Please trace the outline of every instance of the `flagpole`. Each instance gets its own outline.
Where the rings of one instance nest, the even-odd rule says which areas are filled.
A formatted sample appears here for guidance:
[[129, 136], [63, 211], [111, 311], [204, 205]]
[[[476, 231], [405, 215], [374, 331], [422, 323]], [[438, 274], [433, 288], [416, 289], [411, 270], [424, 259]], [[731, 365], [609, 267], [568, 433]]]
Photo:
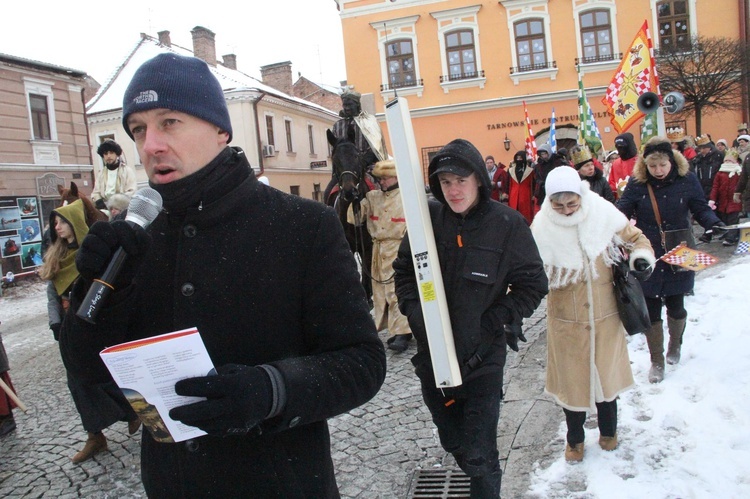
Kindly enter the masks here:
[[666, 129], [664, 113], [664, 107], [660, 104], [656, 112], [657, 118], [657, 129], [659, 137], [666, 137]]

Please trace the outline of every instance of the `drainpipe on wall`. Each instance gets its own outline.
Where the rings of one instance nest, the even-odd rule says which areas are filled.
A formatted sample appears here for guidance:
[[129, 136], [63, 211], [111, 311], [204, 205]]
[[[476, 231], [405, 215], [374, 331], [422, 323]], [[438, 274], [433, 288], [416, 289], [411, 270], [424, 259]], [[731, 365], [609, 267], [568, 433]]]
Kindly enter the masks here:
[[89, 127], [86, 110], [85, 87], [81, 89], [81, 98], [83, 105], [83, 119], [86, 130], [87, 145], [87, 149], [89, 158], [92, 168], [90, 173], [91, 187], [92, 192], [95, 184], [95, 175], [94, 171], [95, 167], [92, 147]]
[[253, 102], [253, 111], [255, 119], [256, 129], [256, 136], [258, 156], [258, 160], [260, 171], [260, 175], [264, 175], [264, 163], [262, 149], [261, 133], [260, 130], [258, 114], [258, 104], [267, 94], [262, 91], [260, 97]]

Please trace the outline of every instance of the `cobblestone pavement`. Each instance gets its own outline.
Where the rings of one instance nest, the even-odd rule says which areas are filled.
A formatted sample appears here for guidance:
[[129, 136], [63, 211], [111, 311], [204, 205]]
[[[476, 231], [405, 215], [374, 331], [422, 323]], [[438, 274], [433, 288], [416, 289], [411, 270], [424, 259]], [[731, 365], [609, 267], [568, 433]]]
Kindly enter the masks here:
[[[125, 498], [145, 497], [140, 481], [139, 466], [140, 435], [128, 436], [126, 423], [118, 423], [104, 432], [109, 442], [109, 450], [80, 465], [73, 465], [69, 459], [83, 444], [86, 437], [68, 391], [57, 345], [47, 327], [44, 287], [38, 283], [32, 286], [13, 288], [0, 301], [0, 330], [11, 364], [11, 376], [22, 400], [29, 406], [28, 413], [14, 411], [18, 426], [17, 430], [0, 441], [0, 497]], [[418, 384], [409, 360], [415, 351], [414, 342], [402, 355], [387, 350], [388, 370], [384, 385], [376, 397], [365, 405], [330, 421], [333, 459], [342, 496], [348, 498], [407, 498], [416, 469], [455, 468], [455, 462], [441, 448], [429, 415], [422, 402]], [[529, 342], [521, 344], [520, 353], [509, 352], [505, 378], [505, 397], [497, 435], [504, 472], [502, 494], [506, 498], [528, 497], [529, 475], [535, 466], [546, 468], [563, 453], [564, 441], [558, 434], [563, 419], [561, 411], [543, 394], [546, 353], [545, 304], [523, 326]], [[14, 305], [25, 300], [34, 300], [32, 313], [12, 314]], [[713, 243], [705, 249], [727, 261], [733, 248], [725, 249]]]

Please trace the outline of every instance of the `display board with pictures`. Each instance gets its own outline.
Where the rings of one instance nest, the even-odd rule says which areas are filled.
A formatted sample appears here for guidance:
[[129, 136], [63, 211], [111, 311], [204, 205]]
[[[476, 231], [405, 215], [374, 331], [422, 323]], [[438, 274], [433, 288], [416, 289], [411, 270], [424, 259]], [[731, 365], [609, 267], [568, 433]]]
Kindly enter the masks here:
[[0, 197], [0, 255], [4, 261], [3, 268], [10, 271], [11, 267], [29, 270], [42, 265], [42, 242], [44, 226], [42, 222], [38, 198], [26, 196], [24, 197]]

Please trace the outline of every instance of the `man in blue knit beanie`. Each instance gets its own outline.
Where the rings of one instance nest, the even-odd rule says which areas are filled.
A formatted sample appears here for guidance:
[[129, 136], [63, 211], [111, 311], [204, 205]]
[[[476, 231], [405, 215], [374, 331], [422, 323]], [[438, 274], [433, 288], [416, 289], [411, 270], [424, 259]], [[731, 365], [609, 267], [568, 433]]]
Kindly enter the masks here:
[[385, 350], [377, 335], [355, 263], [335, 212], [319, 203], [280, 192], [258, 181], [242, 149], [229, 146], [232, 128], [222, 87], [207, 64], [199, 59], [163, 53], [144, 63], [136, 72], [123, 97], [123, 126], [136, 145], [151, 187], [162, 194], [164, 209], [146, 229], [121, 221], [93, 225], [78, 251], [76, 261], [81, 277], [73, 290], [70, 310], [77, 310], [92, 280], [101, 276], [118, 247], [128, 255], [113, 285], [114, 290], [93, 326], [70, 313], [62, 329], [60, 346], [67, 369], [94, 382], [110, 378], [97, 353], [106, 346], [197, 326], [218, 374], [180, 380], [174, 386], [175, 394], [196, 397], [196, 402], [176, 407], [163, 416], [204, 431], [205, 436], [178, 443], [164, 443], [163, 432], [143, 432], [141, 474], [148, 497], [338, 497], [326, 420], [365, 403], [377, 393], [385, 377]]

